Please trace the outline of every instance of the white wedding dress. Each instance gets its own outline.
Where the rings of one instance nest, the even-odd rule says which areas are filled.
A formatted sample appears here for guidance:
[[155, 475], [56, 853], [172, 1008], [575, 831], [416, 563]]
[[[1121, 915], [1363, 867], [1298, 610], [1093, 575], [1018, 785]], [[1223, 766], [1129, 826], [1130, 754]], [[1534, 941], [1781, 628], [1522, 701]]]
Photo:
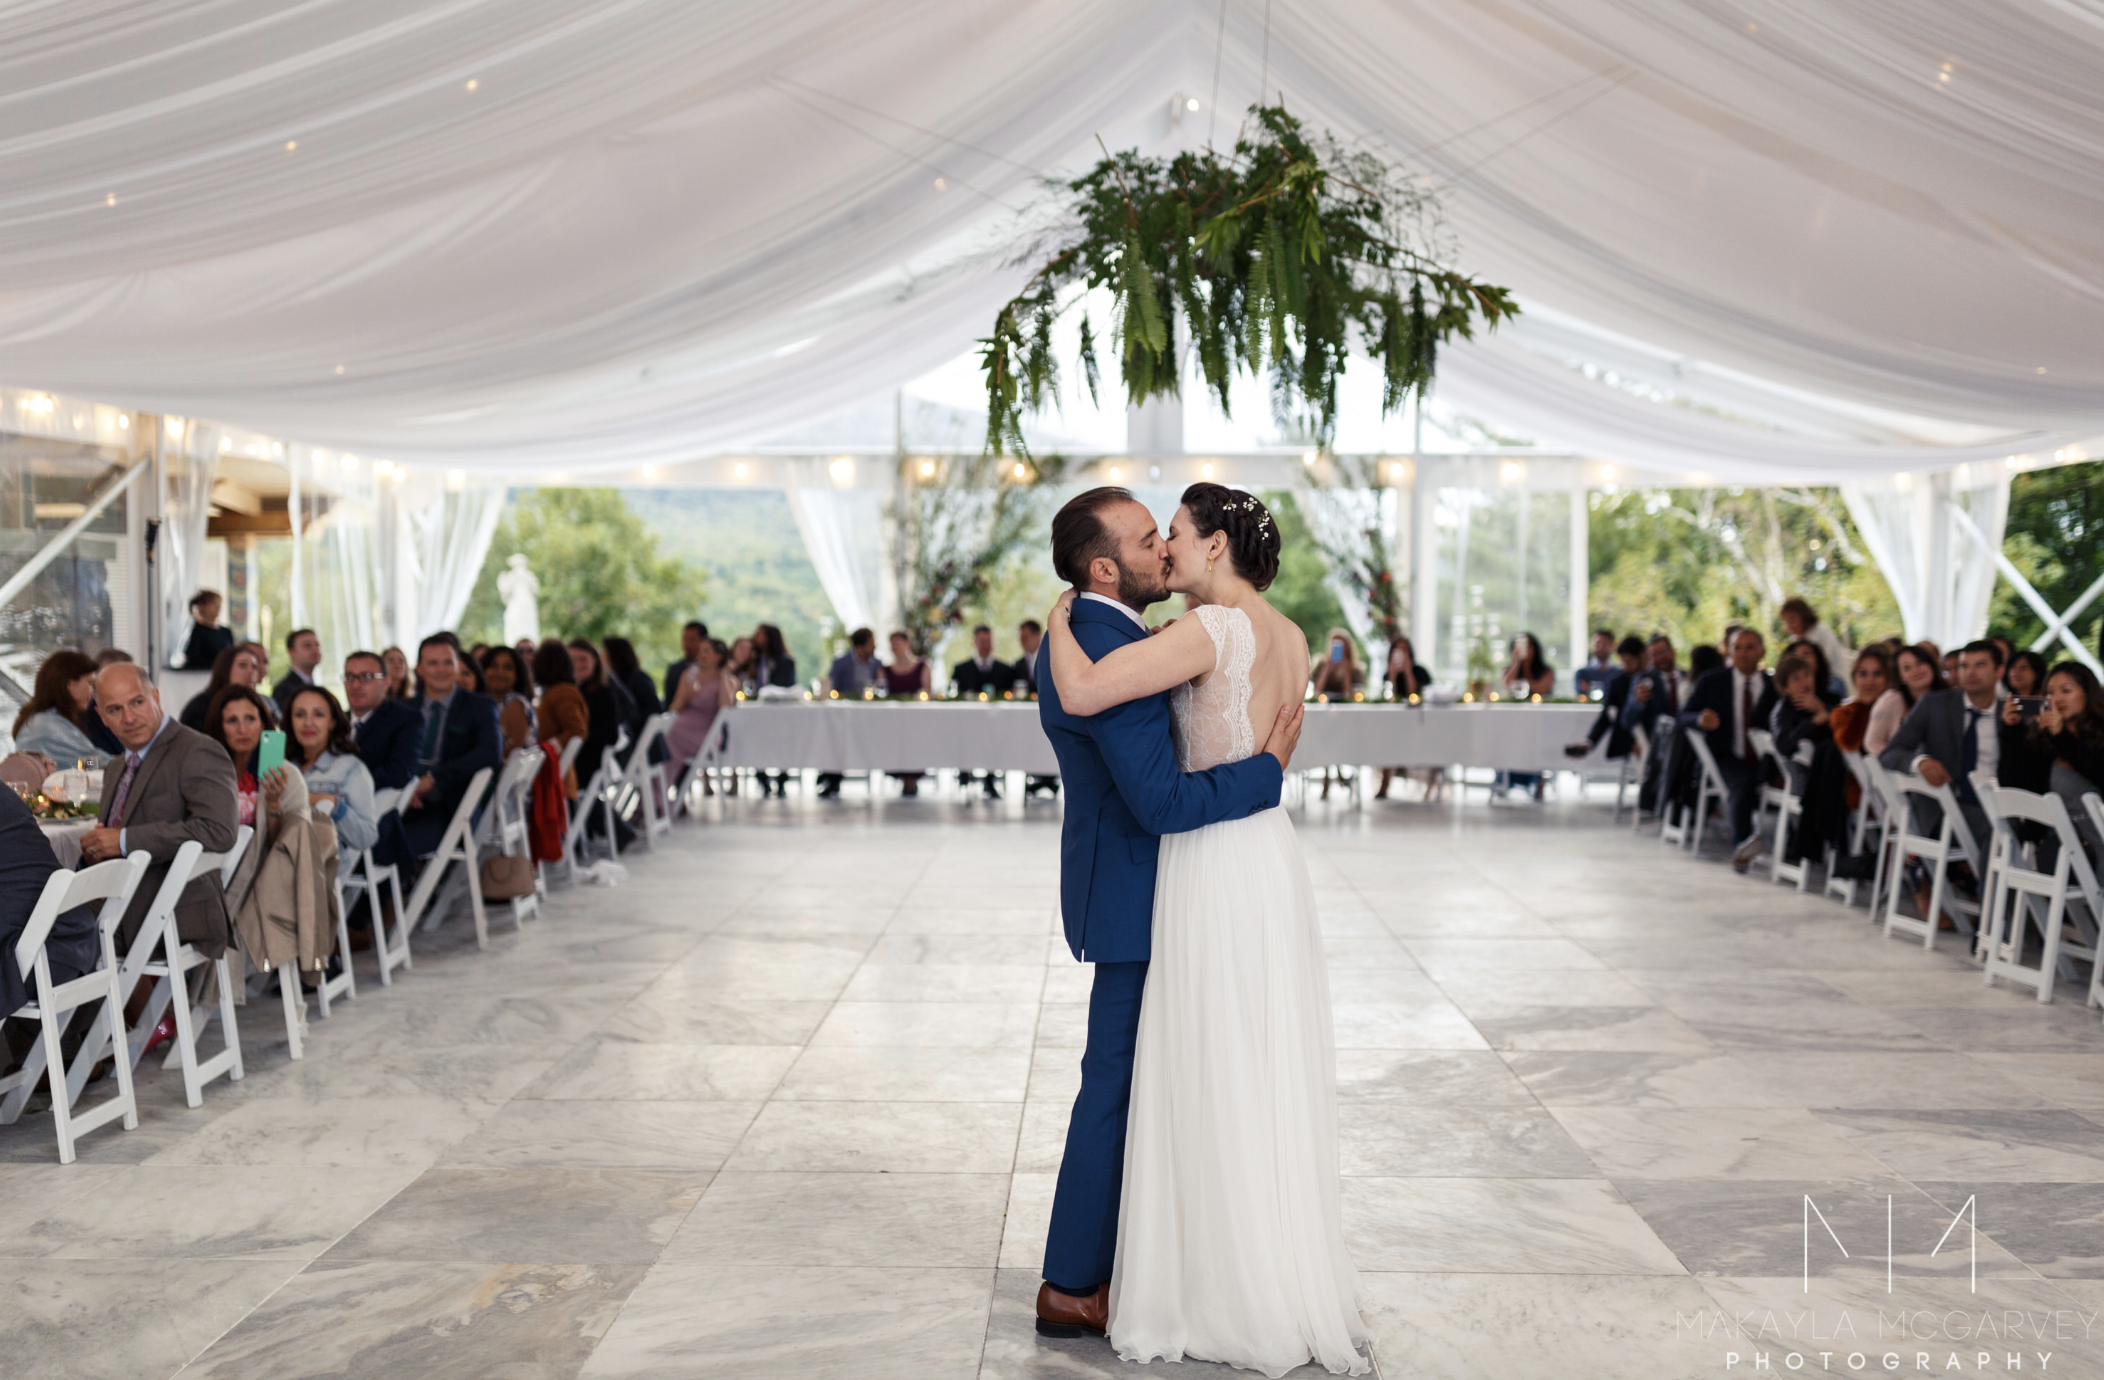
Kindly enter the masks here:
[[[1137, 1038], [1109, 1319], [1109, 1340], [1126, 1361], [1207, 1359], [1278, 1376], [1311, 1360], [1336, 1373], [1367, 1373], [1355, 1271], [1342, 1236], [1333, 1030], [1324, 952], [1311, 880], [1291, 820], [1280, 808], [1162, 838], [1148, 971]], [[1216, 671], [1201, 687], [1179, 686], [1171, 696], [1182, 769], [1192, 772], [1255, 755], [1256, 741], [1249, 714], [1255, 641], [1248, 615], [1211, 604], [1194, 610], [1216, 646]]]

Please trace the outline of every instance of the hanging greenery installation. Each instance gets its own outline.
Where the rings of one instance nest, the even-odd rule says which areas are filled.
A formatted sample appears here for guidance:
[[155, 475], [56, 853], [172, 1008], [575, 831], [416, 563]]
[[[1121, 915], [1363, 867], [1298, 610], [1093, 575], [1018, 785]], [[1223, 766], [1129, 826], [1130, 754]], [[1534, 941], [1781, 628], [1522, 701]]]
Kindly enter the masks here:
[[[1130, 404], [1180, 392], [1179, 336], [1190, 345], [1207, 388], [1227, 411], [1234, 372], [1271, 379], [1273, 410], [1280, 422], [1326, 446], [1335, 428], [1337, 382], [1354, 342], [1383, 368], [1385, 412], [1433, 381], [1438, 344], [1518, 314], [1509, 290], [1457, 271], [1435, 196], [1368, 152], [1346, 150], [1326, 135], [1312, 140], [1282, 105], [1256, 106], [1228, 158], [1209, 148], [1164, 159], [1127, 151], [1104, 158], [1083, 176], [1052, 184], [1076, 218], [1019, 294], [1002, 308], [981, 347], [988, 397], [987, 454], [1026, 453], [1021, 419], [1058, 397], [1059, 369], [1053, 346], [1054, 323], [1083, 296], [1075, 288], [1107, 289], [1116, 301], [1111, 337]], [[1092, 400], [1100, 388], [1096, 325], [1083, 310], [1078, 358]]]

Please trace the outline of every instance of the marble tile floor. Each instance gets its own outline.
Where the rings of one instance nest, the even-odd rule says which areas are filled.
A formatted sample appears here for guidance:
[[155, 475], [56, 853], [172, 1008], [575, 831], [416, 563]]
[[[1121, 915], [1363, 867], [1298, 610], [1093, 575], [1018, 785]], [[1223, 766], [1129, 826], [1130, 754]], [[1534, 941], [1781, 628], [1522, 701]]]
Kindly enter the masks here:
[[[1083, 1030], [1088, 973], [1067, 956], [1055, 924], [1056, 804], [864, 801], [734, 801], [631, 863], [628, 885], [560, 892], [522, 935], [500, 920], [485, 954], [460, 922], [418, 940], [416, 968], [312, 1025], [304, 1062], [286, 1060], [274, 1001], [248, 1007], [249, 1077], [187, 1110], [173, 1074], [143, 1074], [141, 1127], [90, 1134], [74, 1166], [56, 1164], [47, 1116], [0, 1129], [0, 1367], [7, 1377], [817, 1377], [1050, 1377], [1227, 1374], [1210, 1364], [1126, 1366], [1099, 1341], [1047, 1342], [1031, 1330], [1031, 1304]], [[2104, 1027], [2072, 989], [2049, 1005], [1985, 985], [1961, 955], [1883, 939], [1861, 915], [1629, 836], [1596, 804], [1353, 807], [1341, 802], [1296, 811], [1323, 907], [1336, 1007], [1345, 1218], [1382, 1375], [1575, 1380], [1827, 1373], [1986, 1374], [2104, 1375]]]

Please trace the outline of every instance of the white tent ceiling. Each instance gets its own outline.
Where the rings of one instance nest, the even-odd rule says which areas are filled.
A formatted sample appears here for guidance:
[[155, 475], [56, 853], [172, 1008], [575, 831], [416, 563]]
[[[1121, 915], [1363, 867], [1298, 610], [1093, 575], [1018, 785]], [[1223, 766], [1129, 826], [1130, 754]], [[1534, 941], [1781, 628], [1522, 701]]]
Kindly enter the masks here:
[[1447, 352], [1440, 389], [1448, 400], [1606, 458], [1745, 479], [1862, 475], [2052, 450], [2104, 433], [2104, 9], [2094, 0], [1488, 0], [1092, 0], [914, 3], [910, 0], [304, 0], [72, 0], [0, 8], [0, 378], [403, 460], [498, 471], [575, 471], [687, 459], [867, 397], [965, 351], [1021, 276], [1011, 260], [1039, 174], [1082, 166], [1097, 145], [1204, 140], [1215, 111], [1169, 123], [1172, 94], [1218, 103], [1219, 143], [1260, 89], [1441, 182], [1469, 267], [1515, 287], [1535, 313], [1490, 343]]

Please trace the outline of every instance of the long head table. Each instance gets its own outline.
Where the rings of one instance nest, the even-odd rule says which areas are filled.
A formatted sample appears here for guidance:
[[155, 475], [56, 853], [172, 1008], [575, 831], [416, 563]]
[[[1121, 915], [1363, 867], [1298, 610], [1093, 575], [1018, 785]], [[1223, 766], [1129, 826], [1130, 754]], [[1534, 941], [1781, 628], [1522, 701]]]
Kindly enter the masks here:
[[[958, 703], [748, 702], [719, 717], [724, 736], [716, 764], [733, 767], [838, 771], [968, 769], [1054, 773], [1059, 769], [1034, 704], [962, 702]], [[1521, 770], [1548, 770], [1575, 766], [1563, 753], [1563, 745], [1582, 738], [1598, 712], [1597, 706], [1548, 704], [1424, 706], [1310, 704], [1294, 768], [1337, 766], [1469, 766]]]

